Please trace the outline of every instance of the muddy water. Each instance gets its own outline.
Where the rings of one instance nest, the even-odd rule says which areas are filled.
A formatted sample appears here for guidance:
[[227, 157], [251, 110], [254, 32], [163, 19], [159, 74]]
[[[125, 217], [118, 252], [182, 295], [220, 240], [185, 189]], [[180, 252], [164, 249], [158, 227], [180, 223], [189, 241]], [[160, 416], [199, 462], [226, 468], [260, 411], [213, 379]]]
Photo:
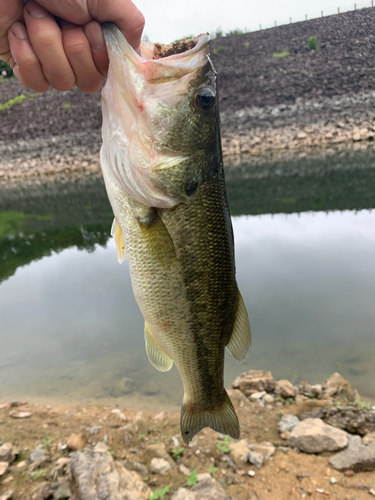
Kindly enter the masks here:
[[[240, 365], [228, 354], [226, 365], [226, 381], [228, 385], [240, 373], [249, 368], [270, 369], [276, 378], [287, 378], [293, 381], [321, 382], [334, 371], [339, 371], [357, 387], [364, 398], [375, 398], [375, 220], [373, 187], [375, 178], [375, 159], [364, 153], [253, 162], [227, 168], [227, 183], [235, 236], [238, 282], [248, 309], [253, 331], [253, 348], [247, 360]], [[114, 245], [108, 234], [112, 217], [100, 175], [91, 175], [73, 178], [61, 177], [16, 182], [0, 185], [0, 400], [19, 399], [46, 401], [93, 403], [115, 402], [130, 408], [178, 408], [182, 398], [182, 385], [175, 368], [165, 374], [157, 372], [148, 362], [143, 343], [143, 320], [133, 297], [127, 264], [118, 265]]]

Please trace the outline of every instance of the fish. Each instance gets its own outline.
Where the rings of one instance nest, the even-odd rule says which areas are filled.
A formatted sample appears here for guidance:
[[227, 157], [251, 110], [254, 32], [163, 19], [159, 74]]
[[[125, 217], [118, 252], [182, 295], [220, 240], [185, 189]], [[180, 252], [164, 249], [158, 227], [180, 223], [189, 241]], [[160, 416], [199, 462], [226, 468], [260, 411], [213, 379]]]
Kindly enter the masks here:
[[100, 156], [105, 186], [115, 217], [112, 230], [120, 263], [127, 259], [135, 298], [145, 320], [144, 332], [146, 352], [151, 363], [158, 371], [169, 371], [175, 363], [183, 383], [184, 391], [180, 422], [182, 439], [187, 445], [205, 426], [236, 439], [240, 436], [239, 421], [232, 403], [224, 387], [224, 359], [226, 347], [239, 362], [245, 359], [251, 344], [251, 331], [247, 311], [236, 281], [234, 239], [226, 192], [221, 143], [217, 75], [209, 56], [210, 35], [204, 34], [165, 45], [142, 42], [138, 51], [133, 50], [115, 24], [105, 23], [103, 30], [110, 63], [107, 80], [102, 91], [103, 141]]

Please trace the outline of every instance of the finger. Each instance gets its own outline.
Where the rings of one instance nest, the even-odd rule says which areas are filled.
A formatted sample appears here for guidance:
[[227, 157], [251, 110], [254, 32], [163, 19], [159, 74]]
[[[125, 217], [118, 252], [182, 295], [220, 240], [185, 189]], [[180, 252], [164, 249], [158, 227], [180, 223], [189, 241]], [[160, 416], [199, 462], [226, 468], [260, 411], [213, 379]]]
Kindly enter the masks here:
[[92, 54], [93, 59], [97, 68], [103, 75], [107, 75], [109, 61], [108, 54], [106, 49], [105, 42], [101, 26], [95, 22], [91, 22], [84, 27], [85, 34], [89, 42], [91, 48]]
[[17, 78], [26, 86], [38, 92], [44, 92], [49, 89], [50, 86], [43, 73], [41, 65], [30, 43], [27, 32], [24, 25], [18, 22], [13, 24], [8, 33], [9, 42], [12, 58], [10, 64]]
[[24, 17], [29, 38], [32, 46], [42, 66], [45, 77], [49, 84], [58, 90], [68, 90], [74, 86], [76, 78], [64, 51], [62, 40], [62, 34], [60, 29], [53, 17], [42, 7], [34, 1], [30, 1], [25, 5], [24, 12]]
[[11, 59], [11, 55], [9, 45], [8, 37], [7, 35], [10, 28], [14, 23], [22, 19], [22, 13], [23, 5], [21, 1], [11, 0], [0, 0], [0, 59], [10, 64], [12, 62], [13, 66], [14, 64]]
[[90, 93], [98, 91], [101, 87], [103, 82], [103, 75], [100, 73], [95, 65], [89, 43], [82, 27], [63, 21], [61, 22], [62, 32], [63, 48], [76, 77], [76, 84], [82, 91]]

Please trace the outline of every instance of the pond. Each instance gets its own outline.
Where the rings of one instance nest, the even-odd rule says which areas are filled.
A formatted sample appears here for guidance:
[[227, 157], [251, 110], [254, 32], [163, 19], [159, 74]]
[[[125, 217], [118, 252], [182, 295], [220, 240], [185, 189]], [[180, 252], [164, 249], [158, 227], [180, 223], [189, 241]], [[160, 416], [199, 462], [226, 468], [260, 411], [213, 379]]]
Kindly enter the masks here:
[[[226, 166], [227, 187], [235, 236], [238, 283], [248, 310], [253, 332], [253, 345], [249, 357], [241, 364], [227, 354], [225, 379], [227, 386], [240, 373], [251, 368], [271, 370], [275, 378], [287, 378], [295, 383], [304, 380], [318, 384], [337, 370], [352, 382], [364, 398], [375, 398], [375, 211], [375, 156], [372, 152], [351, 151], [253, 160]], [[119, 265], [113, 240], [109, 237], [112, 215], [100, 174], [87, 174], [13, 180], [0, 184], [0, 400], [23, 399], [59, 403], [117, 403], [131, 409], [177, 409], [182, 400], [182, 384], [175, 368], [167, 373], [157, 372], [149, 363], [144, 349], [143, 320], [133, 297], [127, 263]]]

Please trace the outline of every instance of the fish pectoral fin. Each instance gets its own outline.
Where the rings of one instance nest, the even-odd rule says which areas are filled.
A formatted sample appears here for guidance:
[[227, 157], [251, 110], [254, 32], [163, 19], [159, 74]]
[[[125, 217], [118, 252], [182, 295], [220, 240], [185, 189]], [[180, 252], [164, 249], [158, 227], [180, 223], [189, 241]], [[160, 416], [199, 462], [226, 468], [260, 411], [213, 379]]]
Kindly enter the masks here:
[[116, 246], [118, 255], [118, 262], [121, 264], [126, 258], [125, 244], [124, 241], [121, 227], [116, 218], [114, 218], [114, 219], [111, 230], [111, 234], [115, 241]]
[[161, 265], [169, 265], [176, 261], [176, 250], [171, 237], [167, 229], [156, 208], [147, 208], [147, 212], [143, 213], [139, 211], [137, 218], [142, 232], [143, 240], [148, 246], [151, 253]]
[[182, 438], [185, 444], [189, 444], [197, 433], [204, 428], [208, 427], [222, 434], [227, 435], [237, 440], [240, 436], [239, 421], [232, 403], [225, 389], [223, 389], [223, 398], [216, 407], [208, 409], [200, 408], [198, 404], [191, 404], [183, 402], [181, 413], [180, 425]]
[[233, 356], [239, 361], [244, 361], [251, 346], [251, 331], [247, 311], [240, 292], [238, 290], [237, 304], [234, 328], [229, 342], [226, 346]]
[[173, 361], [164, 351], [160, 346], [158, 342], [154, 336], [146, 323], [144, 331], [146, 351], [150, 362], [157, 370], [165, 372], [170, 370], [173, 365]]

